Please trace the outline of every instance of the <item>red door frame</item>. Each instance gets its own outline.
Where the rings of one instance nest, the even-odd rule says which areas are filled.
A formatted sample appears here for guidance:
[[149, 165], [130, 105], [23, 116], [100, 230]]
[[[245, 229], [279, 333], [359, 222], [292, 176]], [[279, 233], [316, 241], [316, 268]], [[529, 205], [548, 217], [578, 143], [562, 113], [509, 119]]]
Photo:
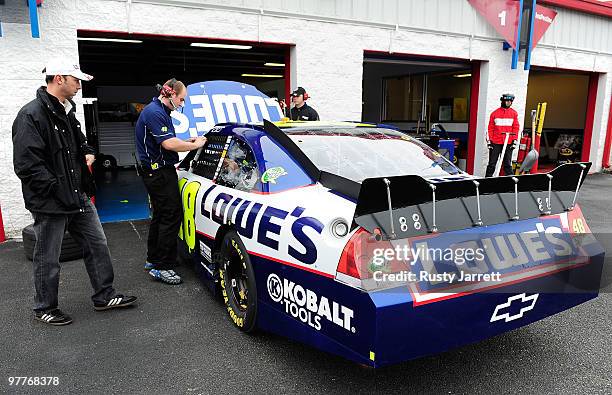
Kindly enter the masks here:
[[470, 113], [468, 127], [468, 153], [466, 163], [466, 171], [470, 174], [474, 174], [476, 143], [477, 127], [478, 105], [479, 95], [480, 77], [481, 61], [472, 61], [472, 75], [470, 95]]
[[605, 139], [602, 164], [602, 168], [610, 168], [610, 154], [612, 142], [612, 101], [611, 99], [609, 110], [609, 115], [607, 124], [606, 139]]
[[0, 208], [0, 243], [5, 241], [6, 239], [6, 238], [3, 221], [2, 217], [1, 206]]
[[[291, 61], [290, 63], [291, 57], [291, 48], [290, 46], [286, 48], [285, 59], [284, 77], [285, 81], [285, 99], [286, 109], [291, 109], [291, 99], [290, 95], [291, 91]], [[290, 113], [287, 114], [290, 116]], [[285, 109], [282, 110], [285, 111]]]
[[588, 96], [587, 100], [586, 119], [583, 140], [581, 156], [581, 161], [585, 162], [589, 161], [590, 155], [590, 149], [591, 147], [594, 122], [594, 118], [596, 102], [598, 87], [599, 73], [590, 73], [589, 79]]

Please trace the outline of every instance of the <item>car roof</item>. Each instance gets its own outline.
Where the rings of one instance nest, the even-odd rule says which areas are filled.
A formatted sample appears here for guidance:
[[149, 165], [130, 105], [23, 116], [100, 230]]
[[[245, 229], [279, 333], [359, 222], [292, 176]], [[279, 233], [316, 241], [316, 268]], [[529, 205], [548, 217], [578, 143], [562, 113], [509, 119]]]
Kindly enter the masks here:
[[273, 123], [281, 129], [311, 129], [309, 130], [316, 129], [343, 128], [377, 127], [378, 125], [370, 123], [343, 121], [332, 122], [328, 121], [294, 121], [286, 119]]

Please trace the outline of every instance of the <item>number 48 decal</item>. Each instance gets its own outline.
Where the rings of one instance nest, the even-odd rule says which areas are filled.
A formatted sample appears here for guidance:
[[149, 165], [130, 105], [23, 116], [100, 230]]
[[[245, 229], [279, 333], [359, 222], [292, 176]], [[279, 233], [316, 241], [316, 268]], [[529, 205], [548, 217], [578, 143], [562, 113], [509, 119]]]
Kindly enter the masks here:
[[586, 231], [584, 223], [582, 219], [583, 218], [577, 218], [572, 221], [572, 228], [575, 234], [576, 233], [586, 233]]
[[196, 181], [189, 182], [189, 184], [185, 178], [179, 180], [178, 187], [181, 192], [184, 217], [179, 232], [179, 238], [184, 240], [189, 249], [189, 253], [193, 251], [195, 247], [195, 236], [196, 232], [195, 219], [195, 213], [196, 197], [200, 187], [200, 183]]

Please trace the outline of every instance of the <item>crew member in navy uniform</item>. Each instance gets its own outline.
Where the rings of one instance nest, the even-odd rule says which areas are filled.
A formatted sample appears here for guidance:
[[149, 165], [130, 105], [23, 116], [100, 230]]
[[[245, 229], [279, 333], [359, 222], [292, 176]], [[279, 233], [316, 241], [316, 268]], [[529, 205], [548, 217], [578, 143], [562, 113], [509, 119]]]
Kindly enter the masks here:
[[173, 78], [167, 81], [163, 86], [158, 85], [159, 93], [142, 111], [136, 124], [135, 132], [139, 174], [142, 178], [149, 195], [153, 212], [148, 235], [146, 269], [153, 278], [167, 284], [179, 284], [182, 280], [179, 274], [174, 270], [177, 264], [177, 237], [183, 216], [181, 200], [178, 188], [178, 180], [175, 164], [179, 162], [178, 152], [185, 152], [201, 148], [206, 142], [206, 137], [192, 137], [185, 141], [176, 137], [171, 115], [172, 110], [179, 110], [183, 105], [188, 91], [183, 83]]
[[113, 286], [114, 275], [111, 257], [106, 238], [95, 207], [88, 196], [92, 195], [94, 187], [92, 178], [88, 170], [95, 160], [94, 149], [88, 145], [75, 114], [75, 105], [72, 99], [81, 88], [81, 81], [90, 81], [93, 77], [81, 71], [77, 62], [59, 58], [50, 61], [43, 71], [47, 83], [36, 91], [36, 98], [24, 106], [17, 115], [12, 127], [14, 169], [22, 184], [22, 191], [25, 205], [34, 217], [34, 231], [36, 239], [33, 255], [33, 274], [35, 288], [34, 309], [34, 318], [46, 324], [59, 326], [70, 324], [73, 319], [58, 308], [58, 293], [60, 281], [60, 268], [59, 259], [64, 235], [67, 230], [83, 249], [83, 259], [94, 293], [91, 297], [95, 310], [104, 310], [132, 305], [136, 302], [136, 297], [117, 294]]
[[508, 134], [508, 141], [504, 156], [501, 160], [503, 169], [505, 175], [512, 175], [512, 166], [511, 164], [512, 154], [515, 148], [520, 127], [518, 119], [518, 114], [515, 110], [511, 108], [515, 97], [513, 94], [503, 94], [500, 98], [501, 106], [491, 113], [488, 128], [486, 139], [489, 151], [489, 158], [486, 170], [486, 177], [491, 177], [495, 170], [498, 159], [502, 152], [506, 134]]
[[292, 102], [294, 103], [294, 107], [292, 107], [290, 112], [291, 120], [308, 121], [318, 121], [319, 117], [318, 113], [311, 107], [307, 103], [306, 105], [306, 101], [309, 97], [308, 94], [303, 87], [299, 87], [291, 93]]

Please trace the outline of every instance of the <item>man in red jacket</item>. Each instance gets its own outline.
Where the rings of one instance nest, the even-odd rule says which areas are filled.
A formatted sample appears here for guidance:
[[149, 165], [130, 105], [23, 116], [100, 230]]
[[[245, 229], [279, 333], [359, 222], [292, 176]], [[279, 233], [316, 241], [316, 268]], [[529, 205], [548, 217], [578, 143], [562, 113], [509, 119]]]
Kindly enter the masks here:
[[510, 108], [515, 97], [513, 94], [503, 94], [500, 99], [502, 106], [491, 113], [488, 127], [487, 142], [489, 153], [489, 159], [486, 171], [486, 177], [491, 177], [494, 173], [497, 162], [501, 154], [506, 136], [508, 134], [508, 143], [502, 162], [505, 175], [512, 175], [512, 171], [511, 160], [518, 136], [519, 128], [518, 114], [514, 109]]

